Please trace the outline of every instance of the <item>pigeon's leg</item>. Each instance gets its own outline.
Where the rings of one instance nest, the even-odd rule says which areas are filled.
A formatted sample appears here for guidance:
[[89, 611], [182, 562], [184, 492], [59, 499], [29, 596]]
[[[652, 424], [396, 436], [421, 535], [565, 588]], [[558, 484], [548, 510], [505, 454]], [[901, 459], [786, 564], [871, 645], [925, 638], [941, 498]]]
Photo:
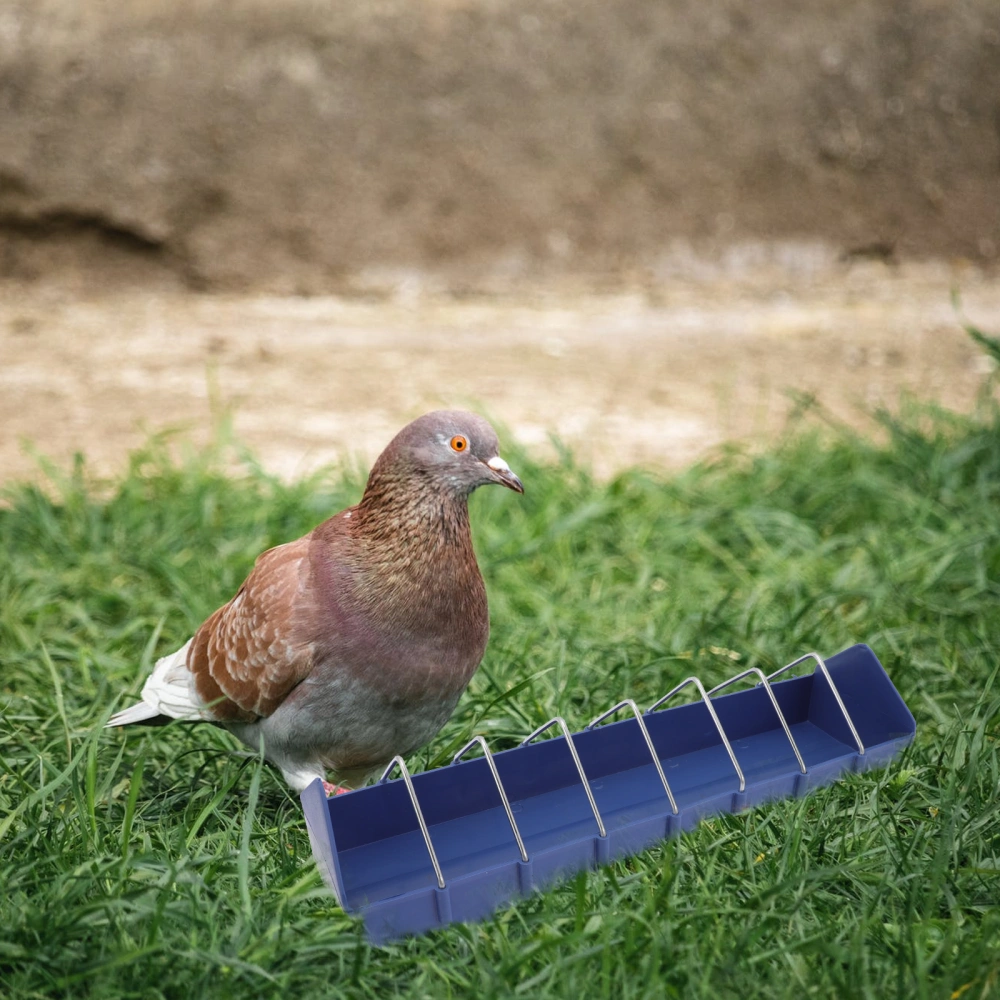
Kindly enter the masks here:
[[352, 790], [349, 788], [331, 783], [323, 779], [323, 787], [325, 792], [328, 797], [343, 794]]

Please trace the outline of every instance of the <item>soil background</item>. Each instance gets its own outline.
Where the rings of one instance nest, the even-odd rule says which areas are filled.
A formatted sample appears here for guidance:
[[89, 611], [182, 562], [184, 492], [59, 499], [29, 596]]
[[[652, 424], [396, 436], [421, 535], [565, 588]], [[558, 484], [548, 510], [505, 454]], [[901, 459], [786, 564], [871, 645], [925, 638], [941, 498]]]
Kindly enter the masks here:
[[0, 479], [33, 474], [25, 439], [61, 462], [80, 449], [108, 471], [149, 431], [178, 424], [200, 439], [210, 432], [209, 398], [234, 406], [237, 433], [288, 475], [345, 452], [369, 458], [403, 420], [431, 404], [483, 406], [526, 442], [542, 446], [553, 430], [607, 471], [636, 460], [679, 466], [728, 437], [767, 439], [810, 392], [840, 418], [868, 428], [874, 404], [897, 405], [902, 387], [967, 407], [981, 384], [985, 363], [961, 332], [949, 296], [958, 287], [972, 320], [1000, 330], [1000, 8], [994, 0], [846, 0], [836, 3], [651, 0], [267, 0], [0, 0]]

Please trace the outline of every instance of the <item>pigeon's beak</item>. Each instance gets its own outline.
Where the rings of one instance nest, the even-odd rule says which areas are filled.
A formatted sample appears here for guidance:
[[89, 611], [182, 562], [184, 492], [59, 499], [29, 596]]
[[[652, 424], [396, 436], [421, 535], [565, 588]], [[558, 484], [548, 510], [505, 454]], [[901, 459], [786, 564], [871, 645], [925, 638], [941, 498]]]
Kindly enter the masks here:
[[511, 470], [506, 461], [498, 456], [495, 456], [484, 463], [493, 472], [494, 480], [520, 494], [524, 494], [524, 488], [522, 483], [516, 474]]

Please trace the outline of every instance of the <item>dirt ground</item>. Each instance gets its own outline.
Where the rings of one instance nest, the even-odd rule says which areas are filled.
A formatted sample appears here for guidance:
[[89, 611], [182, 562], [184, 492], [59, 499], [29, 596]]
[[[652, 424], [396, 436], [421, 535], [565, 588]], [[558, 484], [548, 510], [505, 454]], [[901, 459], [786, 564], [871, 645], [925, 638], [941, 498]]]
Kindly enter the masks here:
[[433, 290], [415, 274], [401, 278], [389, 297], [280, 297], [201, 294], [166, 287], [92, 294], [64, 284], [5, 285], [0, 294], [0, 481], [37, 476], [37, 464], [24, 442], [64, 465], [80, 450], [101, 475], [121, 469], [127, 453], [153, 431], [175, 426], [196, 443], [209, 439], [214, 413], [231, 407], [237, 436], [253, 448], [268, 468], [289, 477], [346, 456], [369, 461], [405, 420], [437, 406], [473, 406], [493, 416], [527, 446], [546, 452], [551, 430], [603, 474], [633, 463], [681, 467], [725, 440], [768, 441], [783, 429], [797, 393], [813, 393], [831, 414], [856, 426], [871, 428], [872, 407], [897, 404], [904, 389], [958, 408], [970, 407], [990, 365], [961, 330], [949, 294], [958, 287], [966, 316], [986, 331], [1000, 331], [1000, 278], [968, 265], [821, 261], [812, 269], [741, 263], [736, 253], [729, 262], [603, 294], [569, 282], [464, 299]]

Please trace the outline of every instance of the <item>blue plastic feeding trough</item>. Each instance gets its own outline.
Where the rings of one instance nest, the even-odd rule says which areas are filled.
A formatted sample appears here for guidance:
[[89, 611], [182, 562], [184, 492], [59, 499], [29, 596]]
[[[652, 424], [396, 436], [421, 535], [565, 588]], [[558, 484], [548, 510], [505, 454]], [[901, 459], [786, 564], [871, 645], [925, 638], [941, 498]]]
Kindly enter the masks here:
[[[318, 779], [301, 796], [313, 852], [321, 872], [346, 912], [362, 915], [370, 940], [377, 943], [454, 922], [483, 919], [499, 906], [579, 871], [637, 852], [695, 825], [706, 815], [740, 811], [775, 798], [801, 795], [846, 773], [884, 766], [916, 734], [914, 719], [869, 646], [855, 645], [825, 662], [813, 652], [769, 675], [748, 669], [707, 691], [696, 677], [688, 678], [643, 712], [630, 699], [619, 703], [573, 735], [558, 716], [528, 736], [518, 747], [492, 755], [483, 737], [475, 737], [447, 766], [410, 776], [401, 757], [395, 758], [377, 784], [328, 799]], [[696, 687], [701, 700], [668, 708], [660, 707], [686, 686]], [[812, 674], [771, 683], [806, 660], [816, 664]], [[742, 680], [756, 685], [723, 695], [719, 693]], [[562, 735], [537, 743], [537, 736], [554, 727]], [[477, 744], [485, 756], [464, 759]], [[612, 715], [628, 712], [628, 718], [604, 724]], [[403, 780], [388, 780], [397, 766]]]

